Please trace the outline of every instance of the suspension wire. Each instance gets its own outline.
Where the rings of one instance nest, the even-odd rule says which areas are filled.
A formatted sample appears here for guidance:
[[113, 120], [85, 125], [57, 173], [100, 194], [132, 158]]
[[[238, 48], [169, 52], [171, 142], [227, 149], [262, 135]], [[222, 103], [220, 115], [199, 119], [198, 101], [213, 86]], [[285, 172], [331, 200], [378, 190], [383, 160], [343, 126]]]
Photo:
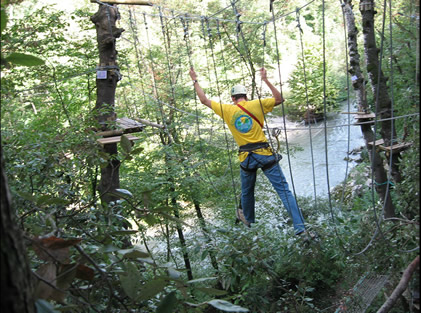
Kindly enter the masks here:
[[[382, 24], [381, 43], [379, 58], [378, 73], [377, 88], [375, 98], [375, 107], [374, 130], [374, 134], [378, 133], [377, 132], [378, 118], [377, 119], [378, 107], [378, 103], [380, 88], [381, 69], [383, 54], [384, 36], [386, 13], [386, 9], [387, 5], [386, 0], [384, 0], [384, 7]], [[371, 186], [373, 214], [376, 225], [376, 230], [367, 246], [363, 250], [353, 255], [359, 255], [365, 252], [372, 244], [378, 233], [384, 241], [387, 241], [381, 229], [380, 224], [379, 218], [377, 215], [375, 203], [374, 184], [374, 160], [374, 150], [373, 148], [372, 159], [372, 163], [371, 167], [372, 169], [371, 176], [372, 182]], [[397, 249], [401, 252], [409, 253], [418, 250], [419, 246], [415, 248], [408, 250], [403, 250]], [[387, 198], [389, 191], [389, 183], [386, 189], [385, 199]], [[385, 206], [385, 201], [383, 201], [382, 209], [381, 212], [384, 212]], [[389, 245], [386, 246], [390, 249]]]
[[[156, 79], [154, 73], [156, 73], [152, 55], [151, 52], [151, 48], [149, 32], [149, 28], [147, 23], [146, 14], [144, 14], [144, 22], [146, 31], [146, 35], [147, 39], [150, 62], [151, 63], [152, 75], [153, 88], [155, 91], [156, 96], [157, 100], [161, 100], [160, 99], [158, 91]], [[162, 119], [162, 123], [164, 127], [164, 131], [165, 131], [170, 141], [172, 141], [172, 139], [167, 126], [163, 111], [162, 106], [159, 106], [159, 111]]]
[[[329, 171], [328, 154], [328, 147], [327, 130], [326, 125], [327, 127], [327, 113], [326, 90], [326, 56], [325, 35], [326, 31], [325, 30], [325, 0], [322, 0], [322, 35], [323, 57], [323, 93], [324, 127], [325, 128], [324, 135], [325, 149], [326, 171], [326, 177], [328, 197], [329, 209], [331, 214], [331, 218], [334, 225], [335, 225], [335, 219], [333, 211], [331, 195], [330, 188]], [[336, 232], [336, 226], [335, 229]]]
[[[180, 17], [180, 19], [182, 23], [184, 31], [184, 39], [186, 43], [186, 49], [188, 57], [190, 68], [193, 68], [193, 64], [192, 57], [193, 52], [191, 49], [191, 44], [190, 40], [188, 23], [187, 19], [184, 18], [186, 17]], [[210, 177], [210, 174], [206, 165], [206, 163], [203, 163], [204, 165], [205, 172], [209, 182], [213, 188], [221, 197], [225, 198], [225, 197], [216, 187]], [[202, 143], [200, 128], [200, 126], [198, 118], [196, 118], [196, 122], [199, 141], [199, 149], [203, 156], [205, 155]], [[196, 93], [194, 93], [195, 108], [196, 112], [196, 116], [198, 116], [198, 102]], [[231, 162], [230, 166], [232, 170]], [[235, 202], [236, 204], [236, 199]]]
[[[207, 47], [208, 43], [206, 39], [205, 22], [205, 17], [203, 16], [201, 20], [201, 27], [205, 49], [206, 68], [210, 83], [211, 83], [209, 88], [211, 94], [214, 94], [212, 86], [212, 80], [210, 67], [209, 62], [208, 50]], [[212, 141], [213, 137], [213, 129], [215, 120], [214, 119], [214, 115], [212, 115], [211, 122], [211, 132], [210, 141]], [[208, 34], [209, 32], [209, 25], [208, 27]]]
[[[244, 34], [242, 30], [241, 24], [239, 20], [239, 15], [234, 2], [232, 1], [233, 10], [238, 20], [237, 24], [238, 26], [236, 31], [240, 33], [245, 50], [247, 54], [247, 58], [250, 64], [250, 75], [253, 81], [253, 86], [257, 86], [253, 72], [254, 67], [252, 61], [250, 51], [248, 48]], [[261, 96], [258, 89], [256, 87], [256, 91], [262, 112], [264, 123], [266, 127], [269, 138], [269, 144], [273, 152], [274, 150], [271, 135], [268, 126], [266, 118], [261, 100]], [[300, 209], [298, 203], [295, 190], [295, 186], [293, 180], [291, 169], [289, 150], [286, 131], [285, 133], [286, 142], [287, 148], [288, 160], [289, 164], [291, 179], [293, 190], [295, 200], [297, 204], [298, 211], [303, 221], [304, 219]], [[278, 67], [281, 89], [280, 92], [283, 100], [282, 89], [281, 76], [280, 71], [279, 56], [278, 43], [276, 39]], [[287, 201], [288, 208], [290, 208], [290, 205], [288, 197], [285, 197]], [[284, 112], [284, 105], [282, 100], [281, 104]], [[275, 35], [276, 33], [276, 28], [274, 23]], [[274, 14], [274, 10], [272, 10], [272, 15]], [[285, 124], [285, 117], [284, 119], [284, 126]], [[283, 191], [286, 192], [286, 190]]]
[[[192, 66], [191, 55], [193, 54], [190, 50], [190, 45], [188, 37], [189, 36], [188, 31], [188, 24], [183, 17], [180, 16], [177, 20], [176, 18], [173, 19], [175, 24], [178, 19], [181, 26], [183, 27], [185, 43], [186, 43], [187, 57], [188, 57], [190, 66]], [[204, 150], [202, 144], [202, 140], [199, 125], [199, 121], [198, 119], [199, 115], [198, 113], [197, 98], [195, 98], [196, 103], [195, 104], [196, 115], [195, 123], [197, 127], [198, 131], [199, 143], [201, 153], [204, 155]], [[207, 175], [208, 180], [213, 187], [217, 194], [225, 199], [226, 197], [217, 189], [210, 176], [206, 163], [204, 163], [205, 171]], [[183, 98], [187, 98], [183, 88], [182, 90]], [[182, 67], [181, 56], [179, 62], [180, 68]], [[182, 54], [180, 48], [178, 51], [180, 56]], [[206, 143], [212, 146], [212, 143], [208, 142]], [[195, 170], [193, 166], [190, 167]], [[182, 104], [185, 104], [184, 100]], [[230, 166], [231, 170], [233, 168]], [[179, 38], [177, 34], [177, 38]], [[175, 33], [178, 34], [178, 32]], [[206, 160], [206, 158], [203, 159]], [[225, 177], [225, 172], [224, 175]]]
[[[182, 61], [182, 39], [180, 39], [179, 33], [176, 29], [175, 34], [175, 36], [177, 40], [177, 52], [179, 56], [178, 61], [178, 67], [179, 65], [178, 73], [174, 79], [174, 80], [176, 84], [177, 78], [179, 74], [181, 79], [183, 78], [184, 68]], [[182, 97], [182, 101], [183, 107], [186, 107], [186, 103], [185, 99], [187, 98], [186, 91], [186, 87], [185, 89], [183, 85], [183, 88], [181, 88]], [[174, 15], [174, 11], [172, 11], [173, 21], [174, 26], [177, 30], [177, 23], [178, 19], [176, 19]], [[185, 123], [181, 119], [179, 119], [175, 121], [179, 121], [177, 127], [181, 126]], [[167, 18], [167, 25], [169, 24]]]
[[[390, 68], [390, 81], [391, 103], [391, 143], [393, 146], [394, 137], [393, 139], [394, 133], [393, 131], [394, 127], [394, 81], [393, 58], [393, 38], [392, 15], [392, 4], [391, 0], [389, 0], [389, 34], [390, 48], [389, 46], [390, 54], [390, 62], [389, 60]], [[400, 252], [407, 253], [415, 251], [419, 249], [419, 245], [418, 247], [411, 249], [404, 250], [397, 247], [395, 248]], [[392, 166], [393, 148], [390, 152], [389, 167], [389, 174], [391, 177]], [[387, 193], [389, 192], [390, 184], [388, 183], [386, 187]], [[387, 11], [385, 6], [384, 11]], [[386, 6], [386, 0], [384, 4]]]
[[[231, 7], [231, 4], [227, 6], [213, 14], [208, 17], [211, 18], [217, 15], [218, 15], [226, 10]], [[235, 0], [234, 4], [235, 3], [236, 3], [240, 1], [241, 0]], [[219, 21], [218, 18], [217, 21]]]
[[[386, 5], [384, 5], [383, 16], [382, 23], [382, 27], [381, 42], [379, 58], [378, 71], [377, 88], [375, 96], [375, 107], [374, 130], [375, 137], [377, 133], [378, 118], [377, 117], [379, 109], [378, 106], [380, 86], [381, 70], [382, 63], [384, 42], [385, 20]], [[376, 237], [377, 233], [379, 233], [382, 239], [385, 240], [385, 237], [381, 229], [380, 224], [379, 218], [377, 215], [375, 200], [374, 185], [375, 180], [374, 175], [374, 164], [375, 150], [373, 147], [372, 153], [371, 176], [372, 181], [371, 186], [371, 193], [373, 213], [374, 218], [376, 225], [376, 231], [373, 236], [366, 248], [368, 248], [371, 243]], [[389, 194], [389, 190], [387, 187], [385, 198], [384, 197], [381, 213], [383, 214], [385, 207], [385, 202]], [[387, 2], [385, 0], [384, 4]], [[360, 251], [357, 255], [361, 253]]]
[[[231, 174], [232, 183], [234, 195], [235, 207], [235, 211], [238, 206], [237, 201], [237, 196], [236, 198], [237, 193], [236, 188], [232, 164], [232, 158], [231, 154], [232, 154], [229, 143], [228, 138], [227, 131], [225, 125], [224, 114], [222, 109], [222, 105], [221, 92], [218, 76], [215, 57], [214, 50], [214, 46], [212, 42], [212, 37], [211, 30], [209, 26], [209, 24], [206, 25], [208, 25], [208, 29], [209, 43], [211, 50], [211, 54], [213, 62], [217, 89], [219, 101], [220, 108], [222, 115], [222, 123], [224, 132], [224, 136], [227, 148], [227, 153], [229, 160], [229, 166]], [[209, 23], [209, 20], [207, 20], [207, 23]]]
[[[143, 80], [144, 75], [141, 66], [140, 58], [139, 54], [141, 54], [143, 62], [144, 67], [145, 65], [145, 61], [142, 53], [140, 49], [137, 47], [141, 45], [138, 39], [137, 30], [138, 30], [137, 25], [137, 20], [131, 8], [129, 10], [129, 23], [133, 38], [134, 43], [134, 47], [136, 59], [136, 63], [140, 79], [141, 89], [141, 90], [143, 97], [145, 103], [147, 103], [146, 97], [145, 88]], [[150, 111], [146, 109], [147, 117], [150, 118]]]
[[309, 118], [310, 110], [307, 81], [306, 66], [304, 51], [303, 39], [302, 37], [303, 31], [301, 27], [300, 20], [300, 12], [298, 8], [297, 7], [296, 13], [297, 29], [298, 27], [302, 56], [301, 54], [303, 65], [304, 82], [306, 99], [307, 111], [307, 116], [309, 128], [310, 149], [311, 153], [312, 169], [313, 183], [313, 187], [314, 199], [316, 207], [317, 207], [317, 196], [316, 187], [315, 172], [314, 157], [313, 148], [312, 131], [311, 122]]
[[[341, 4], [343, 21], [344, 26], [345, 60], [346, 71], [347, 105], [347, 109], [349, 113], [351, 111], [350, 104], [350, 84], [349, 77], [348, 50], [347, 39], [348, 35], [346, 25], [346, 21], [344, 9], [343, 10], [344, 6], [341, 0], [339, 0]], [[344, 202], [345, 192], [345, 187], [347, 178], [348, 178], [349, 163], [347, 160], [346, 165], [345, 176], [343, 184], [343, 187], [341, 195], [341, 199], [340, 203], [342, 206]], [[347, 155], [351, 154], [350, 153], [350, 114], [348, 114], [348, 118], [347, 119], [348, 123], [347, 132]]]
[[166, 58], [168, 70], [170, 87], [171, 87], [171, 92], [172, 100], [174, 103], [174, 107], [176, 107], [176, 103], [173, 78], [172, 74], [170, 58], [169, 43], [168, 32], [166, 35], [165, 26], [163, 20], [162, 10], [160, 6], [159, 8], [159, 12], [161, 27], [163, 37], [163, 41], [164, 45]]
[[[224, 54], [224, 47], [222, 37], [220, 30], [220, 21], [221, 20], [217, 19], [216, 27], [217, 29], [217, 33], [220, 45], [221, 55], [223, 67], [225, 75], [225, 81], [227, 85], [227, 89], [228, 87], [228, 78], [226, 60]], [[225, 126], [224, 120], [222, 117], [222, 124], [224, 128], [224, 132], [227, 143], [227, 147], [229, 151], [229, 155], [231, 156], [234, 149], [233, 146], [233, 141], [234, 141], [233, 137], [229, 137], [231, 138], [231, 140], [230, 144], [228, 144], [229, 138], [228, 140], [227, 132]], [[235, 188], [234, 190], [235, 194], [237, 194]], [[223, 115], [222, 107], [221, 111]], [[232, 165], [231, 167], [230, 166], [232, 172]], [[233, 176], [233, 171], [232, 173], [232, 178]], [[237, 207], [237, 202], [236, 205]]]
[[[288, 137], [286, 130], [286, 119], [284, 101], [282, 101], [281, 104], [283, 120], [284, 129], [285, 143], [286, 147], [288, 164], [291, 182], [292, 187], [295, 200], [296, 200], [299, 213], [302, 219], [303, 220], [304, 220], [300, 207], [298, 204], [294, 181], [292, 173], [291, 159], [289, 146]], [[272, 11], [272, 19], [274, 31], [276, 50], [277, 61], [278, 73], [280, 79], [279, 83], [281, 96], [283, 100], [284, 99], [283, 95], [282, 82], [282, 78], [281, 73], [279, 46], [277, 35], [274, 8]]]
[[[347, 104], [348, 112], [350, 112], [350, 93], [349, 70], [348, 57], [347, 34], [347, 23], [346, 25], [344, 6], [342, 3], [342, 0], [339, 0], [341, 4], [342, 13], [344, 28], [344, 32], [345, 54], [346, 74], [347, 90]], [[342, 187], [341, 200], [339, 206], [340, 210], [344, 202], [345, 191], [346, 181], [348, 177], [349, 162], [347, 160], [346, 165], [345, 175]], [[337, 239], [338, 237], [339, 244], [346, 254], [352, 255], [352, 252], [344, 246], [342, 239], [339, 235], [336, 223], [334, 223], [334, 230]], [[347, 155], [349, 155], [350, 145], [350, 114], [348, 114], [347, 137]], [[325, 124], [325, 132], [327, 128]]]

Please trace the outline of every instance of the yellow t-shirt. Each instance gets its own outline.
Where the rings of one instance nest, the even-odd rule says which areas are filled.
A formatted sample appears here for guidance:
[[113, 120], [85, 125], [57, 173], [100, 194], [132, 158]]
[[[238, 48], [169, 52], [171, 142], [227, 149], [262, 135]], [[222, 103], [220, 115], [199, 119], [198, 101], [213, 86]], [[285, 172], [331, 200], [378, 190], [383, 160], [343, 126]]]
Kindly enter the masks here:
[[[256, 121], [236, 105], [230, 104], [221, 104], [211, 100], [211, 106], [215, 113], [221, 117], [227, 125], [231, 132], [238, 146], [241, 146], [249, 143], [268, 142], [262, 128]], [[264, 123], [264, 114], [272, 111], [275, 104], [275, 98], [268, 98], [266, 99], [238, 102], [239, 104], [256, 117], [263, 126]], [[256, 150], [255, 153], [263, 155], [271, 155], [272, 153], [270, 148]], [[242, 151], [239, 155], [240, 162], [244, 161], [249, 153]]]

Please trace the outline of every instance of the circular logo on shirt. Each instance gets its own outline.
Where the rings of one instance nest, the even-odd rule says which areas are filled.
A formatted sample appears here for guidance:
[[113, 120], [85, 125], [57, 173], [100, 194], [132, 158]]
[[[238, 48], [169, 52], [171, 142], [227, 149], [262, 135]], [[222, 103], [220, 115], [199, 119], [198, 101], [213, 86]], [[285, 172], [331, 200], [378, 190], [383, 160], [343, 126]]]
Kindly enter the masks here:
[[248, 132], [251, 130], [253, 121], [251, 117], [243, 114], [236, 118], [234, 123], [235, 127], [239, 132], [244, 133]]

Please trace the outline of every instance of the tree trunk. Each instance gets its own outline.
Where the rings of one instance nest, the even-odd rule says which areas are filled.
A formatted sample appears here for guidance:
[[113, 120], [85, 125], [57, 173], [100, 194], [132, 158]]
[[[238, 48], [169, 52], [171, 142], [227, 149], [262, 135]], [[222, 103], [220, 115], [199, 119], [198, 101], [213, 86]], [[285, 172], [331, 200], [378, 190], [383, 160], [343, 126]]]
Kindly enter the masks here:
[[[193, 277], [191, 265], [187, 248], [186, 242], [181, 224], [177, 222], [176, 227], [180, 243], [182, 249], [183, 257], [187, 273], [188, 280], [193, 280]], [[180, 219], [180, 217], [178, 209], [174, 209], [174, 216], [178, 219]], [[176, 202], [174, 198], [171, 203], [175, 206], [176, 206]]]
[[[365, 112], [369, 111], [366, 94], [365, 84], [365, 80], [360, 67], [360, 56], [358, 50], [357, 39], [358, 31], [355, 24], [355, 19], [352, 8], [352, 0], [344, 1], [343, 9], [346, 21], [348, 32], [348, 45], [350, 60], [349, 59], [350, 64], [349, 73], [350, 73], [353, 87], [356, 93], [356, 97], [359, 110]], [[361, 129], [366, 145], [374, 174], [375, 182], [384, 182], [388, 180], [386, 171], [383, 165], [383, 159], [374, 146], [367, 143], [375, 141], [375, 135], [370, 125], [368, 124], [362, 124]], [[387, 193], [387, 184], [375, 184], [376, 191], [383, 202], [385, 208], [384, 213], [385, 217], [393, 217], [395, 210], [389, 193]]]
[[1, 228], [0, 232], [1, 244], [1, 289], [2, 291], [0, 309], [1, 312], [16, 313], [35, 313], [35, 308], [33, 294], [33, 283], [28, 261], [26, 255], [26, 251], [22, 236], [19, 227], [17, 226], [15, 213], [12, 208], [10, 195], [8, 185], [7, 178], [4, 171], [2, 150], [1, 152]]
[[[198, 217], [199, 223], [203, 234], [207, 243], [209, 244], [212, 242], [207, 228], [205, 220], [203, 216], [199, 202], [196, 200], [194, 200], [194, 205], [197, 217]], [[211, 263], [213, 267], [217, 272], [218, 274], [218, 264], [214, 253], [211, 249], [209, 252], [210, 260], [211, 258]]]
[[[374, 15], [377, 13], [374, 8], [374, 0], [365, 0], [360, 2], [360, 11], [362, 15], [364, 46], [365, 56], [367, 67], [368, 76], [371, 84], [373, 94], [375, 99], [377, 98], [377, 103], [375, 103], [377, 110], [376, 114], [382, 119], [392, 118], [392, 102], [388, 94], [387, 81], [388, 80], [384, 75], [380, 67], [379, 56], [380, 51], [377, 47], [376, 43], [374, 23]], [[396, 131], [392, 120], [381, 121], [381, 128], [380, 132], [386, 146], [392, 146], [397, 138]], [[392, 164], [391, 173], [396, 183], [402, 180], [399, 169], [399, 157], [400, 153], [391, 151], [393, 152], [387, 155], [387, 157]], [[385, 181], [380, 181], [379, 183], [387, 182]]]
[[[116, 27], [115, 25], [119, 15], [116, 7], [112, 7], [108, 5], [99, 5], [98, 12], [91, 17], [91, 21], [95, 24], [97, 33], [97, 39], [99, 54], [99, 70], [106, 72], [106, 77], [101, 79], [97, 77], [96, 81], [97, 89], [97, 99], [95, 109], [97, 119], [102, 131], [112, 130], [112, 126], [116, 119], [116, 114], [114, 109], [115, 101], [115, 92], [118, 80], [120, 79], [119, 69], [116, 62], [117, 56], [117, 52], [115, 47], [116, 41], [124, 30]], [[101, 194], [101, 200], [108, 203], [116, 198], [106, 193], [119, 188], [119, 171], [120, 161], [116, 158], [117, 154], [117, 143], [104, 145], [104, 150], [109, 156], [109, 162], [107, 166], [101, 169], [101, 179], [98, 188]]]

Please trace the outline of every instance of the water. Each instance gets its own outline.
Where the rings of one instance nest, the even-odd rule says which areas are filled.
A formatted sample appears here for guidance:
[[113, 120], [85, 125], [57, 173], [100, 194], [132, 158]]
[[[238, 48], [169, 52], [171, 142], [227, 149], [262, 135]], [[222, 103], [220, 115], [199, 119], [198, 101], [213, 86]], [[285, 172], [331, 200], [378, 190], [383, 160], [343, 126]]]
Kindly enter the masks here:
[[[349, 152], [364, 145], [364, 140], [359, 126], [347, 126], [354, 122], [354, 116], [349, 114], [333, 113], [328, 116], [327, 124], [327, 159], [326, 156], [324, 121], [311, 125], [311, 136], [312, 140], [316, 193], [317, 196], [324, 197], [328, 197], [328, 185], [331, 189], [344, 181], [348, 164], [348, 171], [358, 163], [354, 161], [349, 162], [343, 159], [350, 157], [354, 159], [359, 157], [348, 155], [348, 132], [349, 134]], [[310, 128], [302, 123], [294, 123], [286, 120], [287, 137], [290, 150], [299, 147], [303, 149], [302, 151], [297, 151], [290, 156], [292, 176], [296, 194], [299, 196], [314, 196], [314, 190], [312, 160], [310, 140]], [[278, 127], [282, 129], [279, 139], [281, 143], [285, 144], [285, 135], [283, 117], [269, 117], [268, 122], [269, 128]], [[292, 190], [292, 182], [287, 154], [283, 152], [283, 159], [279, 162]], [[341, 111], [345, 112], [349, 111], [345, 102], [342, 106]], [[356, 111], [356, 109], [351, 109], [350, 111]], [[329, 186], [327, 178], [329, 176]]]

